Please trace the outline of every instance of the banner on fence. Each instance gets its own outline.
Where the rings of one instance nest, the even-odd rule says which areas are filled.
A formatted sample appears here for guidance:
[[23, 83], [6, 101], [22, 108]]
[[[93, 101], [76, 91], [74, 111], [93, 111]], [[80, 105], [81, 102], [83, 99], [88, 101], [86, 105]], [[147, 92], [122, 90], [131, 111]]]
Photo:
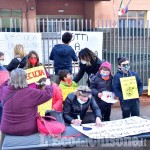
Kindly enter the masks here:
[[134, 99], [135, 98], [139, 98], [139, 94], [138, 91], [137, 84], [135, 76], [131, 76], [133, 77], [128, 77], [120, 78], [121, 86], [124, 100]]
[[[16, 32], [0, 32], [0, 51], [4, 52], [5, 59], [5, 63], [7, 63], [4, 65], [10, 64], [9, 63], [14, 57], [14, 49], [15, 45], [20, 44], [22, 44], [23, 45], [26, 52], [27, 53], [32, 50], [35, 50], [38, 54], [39, 56], [43, 56], [42, 54], [41, 41], [41, 33], [33, 33], [29, 32], [31, 33], [23, 32], [18, 33]], [[40, 57], [40, 62], [44, 62], [43, 61], [42, 57]]]
[[[79, 51], [82, 49], [87, 47], [88, 48], [94, 52], [101, 60], [102, 58], [102, 50], [103, 36], [103, 32], [89, 32], [85, 31], [87, 32], [83, 31], [68, 31], [70, 32], [74, 35], [73, 36], [72, 40], [70, 44], [75, 51], [75, 52], [77, 55], [78, 56]], [[67, 31], [62, 31], [61, 34], [62, 35]]]
[[39, 66], [37, 67], [36, 67], [29, 69], [26, 70], [27, 76], [27, 80], [28, 84], [33, 83], [38, 81], [42, 78], [47, 78], [44, 67], [43, 66]]
[[[82, 126], [78, 126], [72, 125], [72, 127], [73, 127], [77, 130], [84, 134], [90, 138], [95, 139], [112, 138], [119, 138], [127, 136], [136, 135], [138, 134], [150, 132], [150, 120], [144, 119], [140, 117], [138, 117], [134, 116], [136, 117], [131, 117], [129, 118], [112, 121], [104, 122], [102, 122], [103, 126], [102, 127], [98, 127], [94, 125], [96, 124], [83, 124]], [[82, 127], [87, 127], [92, 130], [83, 130], [84, 128]]]
[[7, 71], [0, 71], [0, 86], [7, 80], [9, 79], [9, 72]]

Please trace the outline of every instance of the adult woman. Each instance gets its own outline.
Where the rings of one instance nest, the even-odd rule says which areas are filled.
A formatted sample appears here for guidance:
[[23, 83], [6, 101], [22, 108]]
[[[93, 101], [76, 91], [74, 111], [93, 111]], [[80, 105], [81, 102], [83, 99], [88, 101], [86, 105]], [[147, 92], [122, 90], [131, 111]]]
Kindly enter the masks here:
[[8, 84], [9, 85], [3, 84], [0, 88], [0, 98], [3, 105], [3, 109], [1, 125], [1, 129], [2, 133], [6, 134], [15, 135], [27, 135], [32, 134], [38, 132], [37, 126], [36, 123], [36, 118], [38, 114], [37, 111], [37, 106], [47, 101], [52, 97], [53, 89], [52, 87], [47, 85], [45, 88], [45, 90], [41, 90], [28, 87], [28, 85], [26, 79], [27, 78], [26, 73], [23, 69], [17, 68], [10, 73], [10, 80]]
[[[63, 115], [65, 122], [70, 124], [79, 125], [80, 125], [82, 121], [83, 124], [85, 119], [86, 120], [91, 119], [91, 118], [86, 119], [86, 114], [89, 107], [90, 106], [93, 112], [96, 119], [96, 125], [101, 125], [101, 112], [99, 108], [91, 94], [91, 90], [86, 86], [79, 86], [74, 93], [69, 94], [66, 99], [63, 108]], [[86, 124], [88, 122], [87, 120]]]
[[89, 87], [90, 82], [89, 81], [89, 76], [92, 74], [96, 74], [99, 68], [102, 63], [102, 62], [92, 51], [87, 48], [82, 49], [79, 53], [79, 58], [80, 62], [79, 66], [80, 68], [78, 73], [74, 79], [73, 79], [76, 83], [80, 81], [80, 80], [83, 76], [85, 72], [88, 74], [88, 80], [87, 82]]
[[[39, 61], [39, 57], [36, 51], [30, 51], [28, 55], [27, 56], [27, 62], [26, 69], [29, 69], [35, 67], [42, 66], [42, 65]], [[28, 86], [35, 88], [37, 87], [35, 83], [32, 83]], [[48, 78], [50, 78], [50, 76], [46, 69], [45, 70], [47, 77]]]
[[12, 71], [13, 69], [20, 68], [24, 68], [26, 65], [26, 56], [25, 58], [26, 55], [23, 45], [19, 44], [15, 46], [14, 49], [14, 60], [13, 58], [9, 64], [8, 63], [7, 69], [8, 71]]

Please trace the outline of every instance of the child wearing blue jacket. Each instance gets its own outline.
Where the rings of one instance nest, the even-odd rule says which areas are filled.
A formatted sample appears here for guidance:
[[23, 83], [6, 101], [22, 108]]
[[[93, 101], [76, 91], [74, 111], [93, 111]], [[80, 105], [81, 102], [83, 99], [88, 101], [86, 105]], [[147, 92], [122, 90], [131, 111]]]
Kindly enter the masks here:
[[115, 95], [119, 97], [121, 107], [122, 111], [122, 117], [125, 118], [132, 116], [139, 116], [140, 114], [140, 102], [139, 98], [138, 98], [127, 100], [124, 99], [123, 96], [121, 85], [120, 78], [135, 76], [137, 84], [137, 85], [139, 96], [141, 96], [143, 91], [143, 84], [141, 79], [137, 73], [133, 71], [130, 70], [129, 60], [127, 58], [121, 57], [122, 58], [118, 58], [118, 72], [115, 74], [113, 82], [113, 91], [115, 94]]

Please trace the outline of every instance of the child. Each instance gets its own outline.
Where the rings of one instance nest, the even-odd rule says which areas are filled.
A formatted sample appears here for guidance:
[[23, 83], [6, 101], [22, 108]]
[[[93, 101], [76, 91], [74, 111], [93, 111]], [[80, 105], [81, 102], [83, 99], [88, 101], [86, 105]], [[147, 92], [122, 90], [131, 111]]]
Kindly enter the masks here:
[[72, 80], [71, 76], [69, 71], [64, 69], [65, 70], [60, 70], [58, 74], [59, 76], [60, 82], [59, 86], [61, 89], [63, 94], [63, 98], [65, 101], [65, 97], [66, 98], [68, 94], [72, 93], [78, 86], [78, 84], [73, 81]]
[[101, 111], [102, 115], [102, 121], [110, 121], [111, 107], [111, 103], [107, 103], [101, 99], [102, 95], [103, 90], [104, 91], [107, 91], [112, 92], [112, 79], [113, 79], [111, 71], [111, 64], [109, 62], [105, 61], [106, 62], [103, 62], [98, 71], [96, 74], [97, 75], [92, 76], [90, 86], [92, 93], [92, 94], [94, 97]]
[[120, 80], [120, 78], [128, 77], [133, 76], [135, 76], [137, 84], [137, 85], [139, 96], [141, 96], [143, 91], [143, 85], [142, 81], [137, 73], [133, 71], [130, 71], [130, 69], [129, 60], [127, 58], [121, 57], [122, 58], [118, 58], [118, 71], [115, 75], [114, 77], [113, 88], [115, 95], [119, 97], [121, 107], [122, 111], [122, 117], [125, 118], [132, 116], [138, 116], [140, 115], [139, 104], [139, 98], [138, 98], [127, 100], [124, 99], [123, 96]]
[[[62, 107], [63, 99], [61, 90], [57, 84], [52, 82], [53, 83], [49, 83], [52, 85], [53, 89], [52, 105], [52, 110], [53, 110], [57, 111], [62, 112]], [[37, 82], [38, 88], [39, 89], [44, 90], [46, 85], [46, 80], [48, 79], [44, 78], [42, 78]], [[50, 110], [50, 105], [49, 108]]]

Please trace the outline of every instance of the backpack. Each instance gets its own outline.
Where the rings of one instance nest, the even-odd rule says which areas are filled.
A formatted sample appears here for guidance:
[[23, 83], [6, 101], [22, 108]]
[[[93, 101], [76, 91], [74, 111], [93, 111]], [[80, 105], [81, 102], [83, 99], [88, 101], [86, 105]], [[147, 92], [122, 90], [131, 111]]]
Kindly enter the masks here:
[[51, 137], [60, 137], [61, 133], [63, 133], [66, 129], [65, 125], [57, 121], [55, 117], [51, 116], [40, 116], [40, 114], [37, 118], [37, 124], [38, 130], [41, 134], [53, 136]]

